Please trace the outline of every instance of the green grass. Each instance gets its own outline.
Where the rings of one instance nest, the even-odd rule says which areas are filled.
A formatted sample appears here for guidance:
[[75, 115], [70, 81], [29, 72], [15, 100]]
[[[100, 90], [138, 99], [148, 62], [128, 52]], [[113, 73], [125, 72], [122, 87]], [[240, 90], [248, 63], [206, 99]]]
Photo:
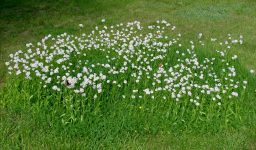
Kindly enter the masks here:
[[[79, 123], [74, 126], [72, 125], [63, 126], [59, 121], [59, 115], [48, 113], [48, 106], [43, 109], [33, 105], [26, 104], [28, 99], [31, 102], [38, 102], [38, 98], [44, 92], [22, 89], [19, 88], [16, 77], [14, 81], [10, 78], [6, 79], [6, 70], [4, 63], [8, 58], [8, 54], [19, 49], [23, 49], [25, 43], [38, 41], [45, 35], [50, 33], [54, 35], [65, 32], [76, 34], [80, 29], [76, 26], [80, 23], [83, 23], [88, 31], [94, 26], [99, 23], [102, 18], [107, 18], [107, 24], [112, 24], [137, 20], [147, 24], [151, 23], [158, 19], [165, 19], [177, 26], [179, 32], [185, 33], [185, 38], [190, 39], [195, 37], [197, 33], [202, 32], [206, 38], [215, 37], [225, 38], [228, 33], [237, 35], [242, 34], [245, 39], [245, 45], [233, 47], [232, 53], [238, 55], [242, 65], [248, 69], [256, 69], [256, 44], [254, 41], [256, 38], [256, 31], [254, 28], [256, 25], [256, 3], [252, 0], [245, 0], [205, 1], [201, 0], [195, 1], [191, 0], [175, 1], [162, 0], [160, 1], [152, 0], [148, 1], [144, 0], [123, 0], [119, 1], [109, 0], [83, 1], [76, 0], [71, 2], [62, 0], [54, 2], [46, 1], [31, 1], [21, 0], [13, 2], [6, 0], [0, 5], [0, 27], [1, 31], [0, 44], [1, 45], [0, 52], [1, 56], [0, 69], [0, 82], [8, 81], [0, 93], [1, 106], [5, 106], [7, 102], [13, 102], [12, 107], [0, 107], [0, 140], [0, 149], [54, 149], [58, 146], [58, 149], [145, 149], [256, 149], [256, 118], [255, 99], [256, 95], [255, 91], [255, 79], [251, 77], [250, 82], [250, 90], [244, 101], [240, 103], [242, 110], [240, 111], [242, 120], [237, 128], [225, 128], [218, 131], [219, 127], [215, 125], [210, 126], [201, 126], [200, 124], [190, 127], [184, 126], [170, 129], [168, 126], [158, 126], [168, 124], [168, 120], [161, 120], [160, 112], [157, 117], [152, 114], [140, 114], [150, 118], [147, 122], [143, 119], [135, 120], [136, 112], [126, 111], [122, 104], [105, 103], [110, 107], [122, 105], [116, 109], [110, 110], [104, 110], [107, 112], [95, 112], [89, 116], [85, 117], [89, 123]], [[35, 86], [26, 88], [38, 89], [36, 84], [26, 84]], [[133, 113], [130, 116], [126, 113]], [[241, 68], [241, 72], [246, 71]]]

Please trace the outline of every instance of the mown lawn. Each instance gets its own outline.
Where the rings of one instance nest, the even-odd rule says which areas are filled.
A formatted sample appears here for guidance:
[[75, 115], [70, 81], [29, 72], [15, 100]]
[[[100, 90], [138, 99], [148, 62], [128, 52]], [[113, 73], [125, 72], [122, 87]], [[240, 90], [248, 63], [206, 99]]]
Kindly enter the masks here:
[[[3, 86], [6, 79], [6, 69], [4, 63], [8, 58], [8, 54], [17, 50], [25, 47], [25, 43], [34, 42], [40, 40], [44, 35], [51, 34], [56, 35], [64, 32], [76, 34], [79, 31], [78, 24], [83, 23], [86, 30], [90, 30], [104, 18], [107, 20], [107, 25], [137, 20], [145, 24], [152, 23], [159, 19], [165, 19], [177, 26], [177, 30], [185, 34], [188, 39], [195, 38], [199, 33], [203, 32], [205, 38], [217, 37], [222, 38], [227, 36], [227, 34], [238, 35], [243, 35], [245, 40], [244, 45], [232, 49], [233, 53], [238, 55], [241, 62], [247, 69], [252, 69], [256, 70], [256, 32], [255, 28], [256, 24], [256, 1], [252, 0], [143, 0], [76, 0], [72, 1], [62, 0], [55, 1], [19, 0], [15, 1], [7, 0], [3, 0], [0, 6], [0, 76], [0, 85]], [[169, 149], [256, 149], [256, 110], [255, 106], [256, 102], [251, 101], [246, 111], [250, 112], [248, 117], [250, 121], [239, 128], [226, 131], [213, 133], [201, 132], [196, 133], [184, 131], [170, 132], [169, 134], [143, 135], [134, 133], [131, 135], [120, 135], [120, 137], [113, 137], [109, 136], [93, 140], [89, 139], [83, 133], [84, 128], [80, 126], [73, 129], [54, 124], [51, 122], [44, 122], [45, 117], [39, 117], [45, 115], [23, 110], [10, 110], [0, 107], [0, 140], [0, 149], [57, 149], [87, 149], [91, 148], [96, 149]], [[94, 134], [100, 134], [96, 130]]]

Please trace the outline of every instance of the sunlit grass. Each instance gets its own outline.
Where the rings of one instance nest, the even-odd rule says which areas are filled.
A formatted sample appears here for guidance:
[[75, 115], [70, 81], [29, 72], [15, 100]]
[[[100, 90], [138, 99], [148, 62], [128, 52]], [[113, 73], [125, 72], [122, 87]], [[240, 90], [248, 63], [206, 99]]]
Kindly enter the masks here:
[[[1, 104], [0, 115], [1, 140], [0, 147], [7, 148], [64, 148], [94, 149], [98, 148], [145, 149], [154, 149], [158, 148], [167, 149], [202, 149], [206, 148], [219, 149], [255, 149], [255, 128], [256, 112], [255, 107], [256, 88], [254, 75], [250, 73], [250, 69], [255, 70], [255, 29], [255, 2], [249, 0], [245, 1], [220, 1], [216, 2], [204, 1], [145, 1], [97, 1], [91, 2], [76, 1], [69, 3], [62, 1], [55, 3], [28, 1], [23, 1], [1, 5], [1, 52], [0, 74], [7, 79], [1, 78], [1, 82], [6, 81], [1, 86], [0, 98]], [[148, 84], [143, 85], [145, 88], [140, 90], [135, 99], [132, 98], [132, 91], [137, 85], [129, 82], [128, 88], [118, 88], [111, 85], [105, 86], [105, 91], [95, 100], [87, 98], [82, 109], [75, 102], [82, 97], [69, 89], [63, 90], [62, 93], [52, 91], [51, 85], [44, 88], [39, 79], [30, 81], [21, 76], [7, 76], [7, 68], [3, 63], [10, 60], [7, 55], [21, 49], [26, 49], [24, 43], [30, 42], [35, 44], [45, 35], [50, 34], [54, 37], [59, 34], [66, 32], [75, 36], [79, 36], [81, 32], [89, 33], [96, 25], [101, 24], [101, 18], [106, 18], [106, 25], [110, 26], [118, 23], [139, 20], [144, 24], [148, 25], [159, 19], [165, 19], [178, 26], [175, 35], [182, 32], [182, 39], [186, 41], [182, 45], [185, 49], [191, 46], [189, 40], [198, 41], [198, 33], [203, 32], [204, 47], [197, 43], [196, 53], [200, 60], [206, 57], [214, 57], [219, 60], [223, 58], [213, 51], [220, 48], [218, 44], [225, 39], [227, 34], [231, 33], [233, 37], [239, 38], [240, 33], [244, 38], [244, 45], [233, 45], [225, 58], [230, 60], [236, 68], [237, 78], [241, 83], [245, 80], [249, 82], [245, 91], [241, 85], [238, 91], [239, 96], [231, 101], [225, 98], [228, 105], [222, 102], [220, 107], [217, 103], [204, 104], [197, 107], [191, 103], [184, 103], [188, 98], [181, 99], [178, 103], [169, 96], [161, 93], [153, 99], [147, 95], [141, 99], [136, 99], [142, 94]], [[94, 51], [81, 58], [89, 60], [89, 64], [98, 62], [105, 63], [104, 54]], [[120, 82], [130, 77], [130, 73], [120, 76], [112, 76], [120, 78]], [[209, 40], [213, 37], [218, 38], [218, 42], [214, 43]], [[175, 58], [179, 56], [174, 52], [167, 55]], [[233, 62], [232, 58], [236, 53], [238, 60]], [[217, 70], [224, 66], [220, 65], [212, 66]], [[156, 70], [161, 66], [157, 62], [154, 66]], [[171, 59], [164, 59], [173, 63], [179, 63]], [[84, 25], [84, 29], [78, 28], [80, 23]], [[146, 81], [147, 77], [142, 77], [141, 81]], [[75, 108], [67, 107], [75, 103]], [[89, 97], [94, 98], [94, 91]], [[75, 56], [72, 62], [77, 62]], [[126, 99], [122, 98], [126, 92]], [[172, 49], [178, 49], [177, 45]], [[164, 101], [164, 95], [168, 100]], [[95, 55], [100, 56], [95, 59]]]

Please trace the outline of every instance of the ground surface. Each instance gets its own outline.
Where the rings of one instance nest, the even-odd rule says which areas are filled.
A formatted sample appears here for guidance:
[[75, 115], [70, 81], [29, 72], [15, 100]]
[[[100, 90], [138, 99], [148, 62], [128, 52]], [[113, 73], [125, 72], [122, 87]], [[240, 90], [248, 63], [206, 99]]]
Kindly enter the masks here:
[[[13, 1], [9, 0], [4, 0], [0, 6], [0, 83], [4, 82], [6, 71], [4, 63], [7, 58], [8, 54], [19, 49], [24, 48], [24, 44], [28, 42], [38, 41], [45, 35], [50, 33], [54, 35], [65, 32], [74, 33], [78, 31], [77, 25], [81, 23], [89, 30], [104, 18], [108, 19], [107, 24], [112, 24], [129, 21], [138, 20], [147, 24], [153, 22], [158, 19], [165, 19], [177, 26], [178, 29], [188, 37], [192, 37], [201, 32], [207, 37], [220, 37], [225, 36], [230, 33], [236, 35], [243, 34], [245, 41], [243, 46], [234, 49], [234, 53], [238, 55], [243, 65], [249, 69], [256, 69], [256, 32], [255, 28], [256, 24], [256, 1], [252, 0], [166, 0], [121, 0], [117, 1], [111, 0], [97, 0], [93, 1], [87, 0], [76, 0], [72, 1], [61, 0], [53, 2], [48, 1], [22, 0]], [[124, 149], [134, 148], [145, 149], [165, 149], [169, 148], [174, 149], [256, 149], [256, 130], [255, 126], [246, 126], [245, 129], [238, 130], [225, 133], [207, 134], [182, 133], [179, 135], [166, 135], [152, 136], [148, 135], [143, 137], [137, 136], [130, 138], [125, 142], [117, 143], [114, 145]], [[29, 114], [21, 113], [11, 113], [5, 110], [0, 110], [0, 135], [4, 143], [0, 142], [0, 146], [5, 145], [14, 146], [15, 148], [38, 149], [45, 147], [49, 149], [58, 146], [62, 149], [67, 149], [75, 147], [82, 148], [86, 141], [83, 137], [78, 137], [74, 139], [57, 134], [56, 129], [42, 127], [29, 117]], [[251, 116], [255, 117], [256, 110], [248, 110], [254, 115]], [[108, 146], [112, 146], [110, 142]]]

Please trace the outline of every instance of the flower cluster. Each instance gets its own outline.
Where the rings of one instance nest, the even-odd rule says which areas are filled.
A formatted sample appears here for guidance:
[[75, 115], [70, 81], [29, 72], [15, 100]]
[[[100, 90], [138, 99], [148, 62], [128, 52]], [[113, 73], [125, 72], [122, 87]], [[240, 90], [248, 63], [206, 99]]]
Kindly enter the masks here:
[[[161, 20], [144, 28], [140, 22], [136, 21], [125, 24], [121, 23], [113, 26], [96, 26], [89, 34], [83, 33], [77, 36], [64, 33], [56, 36], [48, 35], [39, 42], [35, 44], [30, 43], [26, 44], [27, 50], [25, 51], [20, 50], [10, 55], [10, 61], [6, 63], [10, 74], [20, 75], [30, 80], [40, 80], [43, 87], [50, 88], [54, 91], [61, 92], [65, 89], [70, 90], [85, 97], [89, 94], [93, 93], [95, 99], [104, 92], [108, 92], [106, 87], [118, 88], [124, 99], [160, 99], [180, 101], [188, 101], [198, 106], [211, 102], [221, 105], [224, 99], [232, 99], [240, 96], [241, 89], [245, 89], [248, 81], [242, 81], [237, 75], [235, 64], [237, 60], [238, 56], [234, 55], [229, 59], [226, 55], [228, 50], [234, 44], [243, 44], [243, 38], [241, 35], [238, 39], [234, 39], [228, 34], [228, 40], [217, 44], [224, 47], [223, 50], [216, 50], [216, 57], [211, 56], [203, 57], [198, 55], [196, 51], [204, 47], [203, 34], [200, 32], [196, 40], [186, 43], [181, 40], [182, 35], [175, 32], [176, 27], [164, 20]], [[217, 38], [211, 38], [210, 42], [217, 42]], [[84, 28], [83, 24], [79, 24], [79, 27]], [[105, 19], [101, 21], [104, 23]]]

